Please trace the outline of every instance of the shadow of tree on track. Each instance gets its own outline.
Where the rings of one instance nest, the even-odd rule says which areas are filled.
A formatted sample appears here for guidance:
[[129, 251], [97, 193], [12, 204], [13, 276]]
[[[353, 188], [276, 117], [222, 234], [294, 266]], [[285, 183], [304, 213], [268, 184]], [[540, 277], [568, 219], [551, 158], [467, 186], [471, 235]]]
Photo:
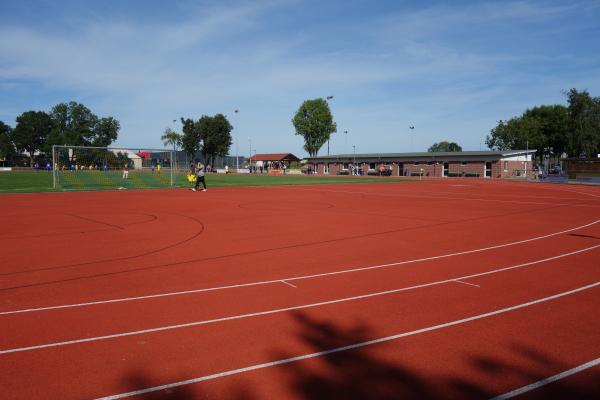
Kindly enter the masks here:
[[[508, 379], [520, 381], [525, 385], [547, 378], [553, 374], [572, 368], [559, 360], [516, 342], [498, 345], [505, 346], [520, 362], [516, 364], [506, 362], [492, 354], [467, 355], [469, 371], [486, 378], [481, 381], [464, 378], [465, 374], [453, 374], [450, 369], [444, 377], [428, 375], [396, 361], [392, 362], [375, 355], [369, 348], [370, 346], [332, 353], [314, 359], [284, 365], [286, 376], [291, 377], [290, 387], [298, 398], [307, 399], [488, 399], [500, 394], [487, 387], [484, 382], [502, 382]], [[355, 324], [351, 329], [343, 328], [327, 321], [320, 321], [301, 313], [296, 313], [295, 318], [299, 327], [299, 337], [303, 343], [308, 344], [314, 353], [371, 340], [375, 337], [366, 325]], [[528, 393], [525, 398], [562, 399], [600, 399], [600, 372], [590, 369], [577, 374], [584, 380], [576, 382], [566, 379], [557, 381]], [[294, 356], [283, 352], [276, 352], [273, 357], [280, 360]], [[518, 389], [514, 387], [506, 391]]]

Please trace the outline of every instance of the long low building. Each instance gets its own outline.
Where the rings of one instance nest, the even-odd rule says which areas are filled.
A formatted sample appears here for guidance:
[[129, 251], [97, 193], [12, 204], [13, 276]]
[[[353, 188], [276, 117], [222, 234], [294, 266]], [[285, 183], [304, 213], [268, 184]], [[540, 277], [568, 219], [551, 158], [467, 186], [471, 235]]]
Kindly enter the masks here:
[[307, 158], [308, 170], [318, 174], [341, 175], [346, 174], [379, 175], [382, 170], [384, 175], [397, 176], [461, 177], [504, 178], [529, 177], [532, 173], [532, 156], [536, 153], [535, 149], [528, 150], [480, 151], [444, 152], [394, 153], [356, 154], [345, 154], [311, 157]]

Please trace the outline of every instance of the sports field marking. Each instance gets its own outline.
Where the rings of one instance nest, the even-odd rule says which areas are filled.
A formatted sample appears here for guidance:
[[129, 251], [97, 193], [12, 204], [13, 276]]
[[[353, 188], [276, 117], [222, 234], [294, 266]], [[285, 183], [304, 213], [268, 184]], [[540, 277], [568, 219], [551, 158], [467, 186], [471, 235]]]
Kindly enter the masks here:
[[298, 287], [294, 285], [285, 281], [286, 280], [281, 280], [281, 282], [291, 287], [296, 288]]
[[475, 284], [467, 282], [464, 282], [458, 279], [454, 280], [454, 282], [460, 283], [466, 285], [474, 286], [476, 287], [480, 287], [480, 285]]
[[509, 399], [538, 388], [580, 372], [598, 365], [600, 365], [600, 358], [596, 359], [568, 370], [525, 386], [514, 390], [510, 392], [497, 396], [490, 400], [502, 400]]
[[464, 280], [493, 274], [561, 258], [599, 248], [600, 244], [594, 246], [557, 256], [502, 268], [490, 271], [454, 278], [431, 282], [412, 286], [338, 299], [296, 306], [224, 317], [209, 320], [197, 321], [187, 323], [113, 334], [74, 340], [44, 344], [12, 349], [0, 350], [0, 355], [4, 354], [34, 350], [110, 339], [177, 329], [186, 328], [234, 320], [275, 314], [292, 311], [323, 306], [364, 299], [391, 294], [449, 283], [453, 283], [459, 280]]
[[190, 294], [262, 285], [277, 283], [283, 280], [290, 281], [308, 279], [370, 270], [391, 267], [446, 258], [486, 251], [502, 248], [539, 240], [582, 229], [591, 226], [600, 222], [600, 219], [596, 221], [573, 228], [541, 236], [503, 244], [460, 252], [446, 254], [416, 259], [378, 265], [343, 270], [316, 274], [262, 281], [208, 288], [197, 289], [140, 296], [70, 304], [5, 311], [0, 312], [0, 316], [19, 313], [36, 312], [68, 308], [81, 307], [97, 305], [141, 300]]
[[278, 360], [274, 361], [231, 370], [186, 380], [158, 386], [146, 388], [125, 393], [117, 394], [99, 398], [98, 400], [114, 400], [178, 387], [252, 371], [295, 362], [369, 346], [423, 333], [450, 327], [486, 318], [535, 305], [567, 296], [593, 288], [600, 285], [600, 281], [595, 283], [547, 297], [516, 305], [498, 310], [428, 327], [362, 342], [318, 352]]
[[[492, 199], [476, 198], [441, 196], [425, 196], [419, 193], [413, 194], [374, 193], [358, 191], [342, 190], [307, 188], [295, 186], [287, 186], [286, 188], [301, 190], [323, 192], [343, 193], [350, 194], [357, 194], [373, 196], [394, 197], [398, 197], [439, 199], [465, 201], [472, 201], [495, 202], [518, 204], [539, 205], [566, 206], [582, 206], [580, 205], [596, 207], [596, 205], [583, 204], [561, 203], [538, 202], [509, 200]], [[599, 195], [594, 197], [600, 197]], [[584, 201], [581, 198], [580, 201]]]

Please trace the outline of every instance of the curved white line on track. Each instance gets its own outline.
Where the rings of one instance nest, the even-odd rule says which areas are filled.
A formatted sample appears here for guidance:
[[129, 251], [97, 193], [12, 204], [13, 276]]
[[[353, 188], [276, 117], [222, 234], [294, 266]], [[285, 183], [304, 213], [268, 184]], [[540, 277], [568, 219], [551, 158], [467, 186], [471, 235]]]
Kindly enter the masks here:
[[600, 281], [595, 283], [562, 293], [490, 312], [473, 316], [466, 318], [398, 334], [327, 350], [255, 365], [204, 376], [159, 386], [151, 387], [125, 393], [117, 394], [100, 398], [97, 400], [113, 400], [169, 389], [238, 374], [304, 360], [355, 349], [395, 340], [401, 338], [450, 327], [512, 311], [524, 308], [563, 297], [593, 288], [600, 285]]
[[600, 358], [596, 359], [550, 377], [546, 378], [504, 394], [495, 397], [490, 400], [504, 400], [509, 399], [530, 391], [575, 374], [598, 365], [600, 365]]
[[[304, 188], [299, 188], [296, 186], [287, 186], [290, 188], [301, 190], [319, 192], [326, 192], [346, 194], [356, 194], [372, 196], [389, 197], [414, 198], [421, 198], [447, 200], [468, 201], [495, 202], [516, 204], [537, 205], [562, 206], [584, 206], [597, 207], [596, 205], [565, 203], [564, 202], [558, 203], [539, 202], [511, 200], [493, 199], [461, 197], [455, 196], [426, 196], [418, 193], [412, 194], [379, 193], [372, 193], [360, 191], [324, 189]], [[586, 194], [582, 192], [575, 192], [579, 194]], [[600, 197], [600, 196], [589, 195], [595, 197]], [[580, 201], [584, 201], [584, 199], [580, 199]]]
[[257, 312], [250, 313], [218, 318], [209, 320], [197, 321], [187, 323], [113, 334], [74, 340], [44, 344], [12, 349], [0, 350], [0, 355], [19, 352], [91, 342], [144, 334], [192, 327], [228, 321], [274, 314], [341, 303], [397, 293], [422, 288], [440, 285], [448, 283], [454, 283], [458, 280], [464, 280], [498, 273], [562, 258], [592, 250], [600, 247], [600, 244], [594, 246], [548, 258], [502, 268], [490, 271], [442, 280], [406, 287], [371, 293], [321, 302]]
[[497, 249], [539, 240], [578, 230], [597, 224], [600, 220], [597, 220], [590, 223], [573, 228], [545, 235], [508, 243], [493, 246], [434, 256], [397, 262], [343, 270], [316, 274], [293, 277], [286, 277], [269, 280], [222, 286], [156, 294], [96, 301], [25, 309], [6, 311], [0, 312], [0, 316], [21, 313], [46, 311], [51, 310], [107, 304], [174, 296], [206, 292], [270, 284], [279, 283], [282, 281], [289, 281], [311, 279], [328, 276], [392, 267], [414, 263], [429, 261], [469, 254]]

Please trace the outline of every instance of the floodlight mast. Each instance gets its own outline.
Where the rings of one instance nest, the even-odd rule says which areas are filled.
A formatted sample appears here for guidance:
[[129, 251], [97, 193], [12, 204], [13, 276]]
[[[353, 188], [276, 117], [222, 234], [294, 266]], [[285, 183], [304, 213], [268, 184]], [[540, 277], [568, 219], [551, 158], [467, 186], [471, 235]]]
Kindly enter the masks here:
[[[236, 146], [236, 173], [237, 173], [239, 169], [239, 165], [238, 146], [238, 135], [236, 130], [235, 140]], [[238, 114], [240, 110], [236, 109], [234, 111], [235, 114]]]
[[[330, 151], [329, 142], [329, 138], [327, 141], [327, 154], [329, 157]], [[327, 96], [326, 99], [327, 104], [328, 104], [328, 100], [332, 100], [334, 96]]]

